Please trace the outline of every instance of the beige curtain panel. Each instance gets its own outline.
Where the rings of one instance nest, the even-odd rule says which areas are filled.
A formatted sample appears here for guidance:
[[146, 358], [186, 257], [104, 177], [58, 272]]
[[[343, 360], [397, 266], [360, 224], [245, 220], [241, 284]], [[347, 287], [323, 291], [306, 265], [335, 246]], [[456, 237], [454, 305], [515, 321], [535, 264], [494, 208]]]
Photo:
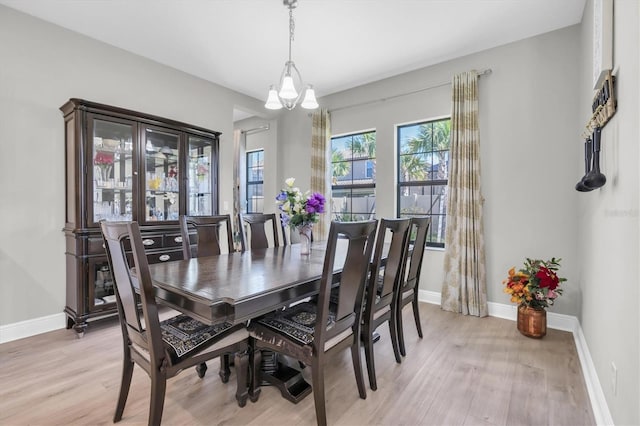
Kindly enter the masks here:
[[[240, 189], [241, 179], [241, 169], [240, 160], [242, 140], [245, 137], [240, 129], [236, 129], [233, 133], [234, 154], [233, 167], [233, 214], [232, 221], [234, 225], [234, 245], [238, 244], [238, 236], [240, 225], [237, 220], [238, 215], [241, 211]], [[234, 249], [238, 249], [240, 247], [235, 246]]]
[[445, 243], [444, 277], [441, 307], [445, 310], [483, 317], [488, 315], [487, 300], [482, 206], [483, 202], [480, 185], [480, 148], [478, 118], [478, 73], [475, 70], [453, 76], [452, 89], [451, 144], [447, 206], [447, 217]]
[[325, 109], [321, 109], [314, 112], [312, 118], [311, 168], [310, 190], [324, 195], [326, 200], [325, 205], [325, 213], [320, 215], [319, 223], [314, 226], [314, 240], [325, 240], [328, 235], [328, 231], [331, 217], [330, 212], [331, 198], [329, 178], [328, 159], [328, 148], [330, 145], [330, 113]]

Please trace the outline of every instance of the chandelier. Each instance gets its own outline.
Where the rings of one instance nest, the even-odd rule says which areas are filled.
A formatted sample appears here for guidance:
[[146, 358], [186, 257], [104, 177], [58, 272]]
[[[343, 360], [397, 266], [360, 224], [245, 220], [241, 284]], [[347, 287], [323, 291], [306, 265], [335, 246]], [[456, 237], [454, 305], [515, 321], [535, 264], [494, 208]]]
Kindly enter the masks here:
[[[300, 73], [295, 64], [291, 58], [291, 47], [294, 36], [295, 23], [293, 17], [293, 10], [297, 5], [297, 0], [283, 0], [283, 4], [289, 8], [289, 52], [288, 61], [286, 62], [279, 81], [279, 86], [271, 85], [269, 91], [267, 100], [265, 104], [265, 108], [275, 110], [284, 107], [288, 110], [294, 109], [302, 96], [302, 88], [304, 88], [304, 99], [302, 100], [301, 107], [307, 109], [314, 109], [318, 107], [313, 86], [309, 84], [305, 86]], [[296, 83], [297, 85], [300, 90], [296, 89]]]

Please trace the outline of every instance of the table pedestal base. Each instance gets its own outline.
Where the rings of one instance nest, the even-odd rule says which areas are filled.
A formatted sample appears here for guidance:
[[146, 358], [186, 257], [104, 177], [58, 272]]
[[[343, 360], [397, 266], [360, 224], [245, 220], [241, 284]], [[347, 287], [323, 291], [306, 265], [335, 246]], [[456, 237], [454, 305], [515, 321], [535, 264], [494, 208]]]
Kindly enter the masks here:
[[296, 404], [312, 392], [312, 386], [306, 382], [301, 372], [297, 369], [278, 361], [278, 354], [271, 351], [262, 351], [261, 380], [261, 385], [274, 386], [278, 388], [284, 398]]
[[312, 387], [304, 379], [301, 372], [293, 368], [280, 363], [279, 362], [277, 371], [269, 374], [262, 372], [262, 379], [269, 384], [278, 388], [284, 398], [296, 404], [312, 392]]

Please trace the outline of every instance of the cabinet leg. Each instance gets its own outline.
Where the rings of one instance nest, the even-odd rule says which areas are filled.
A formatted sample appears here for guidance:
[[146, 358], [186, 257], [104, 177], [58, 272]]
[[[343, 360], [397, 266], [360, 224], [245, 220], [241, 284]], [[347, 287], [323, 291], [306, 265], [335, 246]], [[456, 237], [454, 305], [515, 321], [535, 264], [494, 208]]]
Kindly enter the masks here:
[[88, 325], [86, 321], [77, 321], [73, 326], [73, 328], [76, 332], [76, 334], [78, 338], [82, 338], [86, 329]]

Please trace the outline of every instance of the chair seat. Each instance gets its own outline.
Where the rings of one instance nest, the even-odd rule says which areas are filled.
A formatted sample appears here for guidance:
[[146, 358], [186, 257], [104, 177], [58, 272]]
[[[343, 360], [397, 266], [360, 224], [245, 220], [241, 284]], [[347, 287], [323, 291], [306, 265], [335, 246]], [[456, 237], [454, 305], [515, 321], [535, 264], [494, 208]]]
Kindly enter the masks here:
[[241, 324], [236, 326], [230, 323], [224, 323], [212, 325], [208, 325], [188, 316], [182, 314], [161, 322], [160, 325], [163, 340], [173, 363], [177, 363], [183, 358], [189, 356], [192, 352], [201, 351], [216, 343], [225, 336], [231, 334], [238, 329], [245, 327]]
[[[266, 315], [256, 320], [257, 324], [267, 327], [296, 341], [305, 345], [309, 345], [313, 342], [317, 308], [316, 304], [310, 302], [306, 302], [294, 306], [286, 310], [273, 312]], [[328, 325], [335, 322], [335, 313], [330, 311], [328, 321]]]

